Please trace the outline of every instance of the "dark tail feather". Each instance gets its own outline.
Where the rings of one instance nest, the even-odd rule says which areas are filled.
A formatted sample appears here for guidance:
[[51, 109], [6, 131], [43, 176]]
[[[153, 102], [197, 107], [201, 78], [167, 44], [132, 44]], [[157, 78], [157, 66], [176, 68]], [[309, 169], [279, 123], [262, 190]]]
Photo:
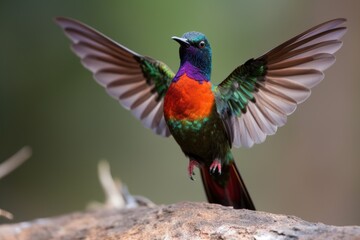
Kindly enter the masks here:
[[236, 166], [235, 162], [232, 162], [228, 165], [223, 164], [222, 169], [222, 173], [220, 176], [218, 173], [210, 174], [209, 168], [204, 165], [200, 166], [200, 170], [206, 194], [209, 202], [214, 203], [220, 204], [226, 206], [232, 206], [236, 209], [241, 209], [243, 208], [251, 210], [255, 210], [255, 207], [248, 192], [244, 183]]

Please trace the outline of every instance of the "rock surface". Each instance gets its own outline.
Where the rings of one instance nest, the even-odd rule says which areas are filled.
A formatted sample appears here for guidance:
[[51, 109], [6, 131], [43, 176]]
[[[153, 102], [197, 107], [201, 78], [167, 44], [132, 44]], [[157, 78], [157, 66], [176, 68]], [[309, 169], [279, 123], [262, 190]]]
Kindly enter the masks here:
[[91, 240], [96, 239], [222, 239], [250, 239], [254, 240], [287, 239], [360, 239], [360, 226], [339, 227], [326, 225], [319, 223], [313, 223], [305, 221], [296, 217], [244, 210], [235, 210], [229, 207], [205, 203], [184, 202], [176, 204], [118, 210], [108, 209], [75, 213], [58, 217], [39, 219], [28, 222], [4, 225], [0, 226], [0, 240], [37, 240], [60, 239], [64, 240], [83, 239]]

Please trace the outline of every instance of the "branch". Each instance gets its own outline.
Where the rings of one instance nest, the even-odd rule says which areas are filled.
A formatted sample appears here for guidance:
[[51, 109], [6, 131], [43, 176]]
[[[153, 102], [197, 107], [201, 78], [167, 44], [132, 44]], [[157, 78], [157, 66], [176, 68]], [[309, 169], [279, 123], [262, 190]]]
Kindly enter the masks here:
[[[17, 168], [29, 158], [30, 158], [32, 152], [30, 147], [26, 146], [25, 146], [12, 156], [0, 164], [0, 179], [1, 179], [10, 173]], [[4, 217], [8, 219], [13, 219], [13, 215], [9, 212], [2, 209], [0, 209], [0, 216]]]
[[0, 164], [0, 179], [1, 179], [10, 173], [18, 167], [30, 157], [32, 152], [30, 147], [26, 146], [25, 146], [12, 156]]
[[58, 217], [41, 219], [22, 223], [0, 226], [0, 240], [7, 240], [13, 239], [26, 240], [35, 239], [39, 240], [56, 239], [85, 239], [89, 240], [98, 239], [253, 239], [261, 240], [266, 239], [360, 239], [360, 226], [338, 227], [308, 222], [296, 217], [244, 210], [235, 210], [231, 208], [213, 204], [184, 202], [176, 204], [152, 207], [142, 207], [118, 210], [114, 209], [105, 209], [80, 213], [75, 213]]

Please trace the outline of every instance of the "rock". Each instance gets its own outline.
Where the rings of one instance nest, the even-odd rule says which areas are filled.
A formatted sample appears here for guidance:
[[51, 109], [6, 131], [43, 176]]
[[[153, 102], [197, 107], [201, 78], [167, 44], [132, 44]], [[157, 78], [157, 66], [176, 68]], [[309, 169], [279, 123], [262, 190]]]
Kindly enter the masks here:
[[32, 221], [0, 226], [0, 240], [37, 240], [60, 239], [64, 240], [83, 239], [91, 240], [96, 239], [222, 239], [250, 239], [254, 240], [287, 239], [360, 239], [360, 226], [339, 227], [326, 225], [321, 223], [312, 223], [293, 216], [279, 215], [259, 211], [235, 210], [231, 208], [213, 204], [203, 203], [183, 202], [177, 204], [117, 210], [111, 209], [105, 209], [65, 215], [59, 217], [38, 219]]

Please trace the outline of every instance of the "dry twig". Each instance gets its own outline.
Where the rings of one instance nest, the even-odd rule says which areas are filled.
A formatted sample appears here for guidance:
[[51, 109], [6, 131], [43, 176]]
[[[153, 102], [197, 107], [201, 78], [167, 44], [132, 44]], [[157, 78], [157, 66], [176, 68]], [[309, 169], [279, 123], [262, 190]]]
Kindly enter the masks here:
[[[22, 148], [19, 151], [9, 158], [2, 163], [0, 165], [0, 179], [1, 179], [10, 173], [17, 168], [28, 159], [29, 159], [32, 153], [32, 151], [30, 147], [26, 146]], [[0, 216], [4, 217], [8, 219], [13, 219], [13, 215], [9, 212], [2, 209], [0, 209]]]
[[140, 206], [147, 206], [151, 207], [156, 205], [153, 202], [146, 198], [141, 196], [134, 196], [130, 194], [126, 186], [117, 178], [113, 178], [111, 174], [109, 163], [105, 160], [100, 160], [98, 167], [98, 174], [101, 185], [104, 191], [106, 200], [104, 204], [96, 202], [91, 203], [88, 207], [94, 209], [104, 208], [111, 209], [115, 209], [132, 208]]
[[19, 151], [9, 158], [2, 163], [0, 165], [0, 179], [1, 179], [10, 173], [17, 168], [23, 163], [31, 156], [32, 152], [31, 148], [27, 146], [24, 147], [19, 150]]

